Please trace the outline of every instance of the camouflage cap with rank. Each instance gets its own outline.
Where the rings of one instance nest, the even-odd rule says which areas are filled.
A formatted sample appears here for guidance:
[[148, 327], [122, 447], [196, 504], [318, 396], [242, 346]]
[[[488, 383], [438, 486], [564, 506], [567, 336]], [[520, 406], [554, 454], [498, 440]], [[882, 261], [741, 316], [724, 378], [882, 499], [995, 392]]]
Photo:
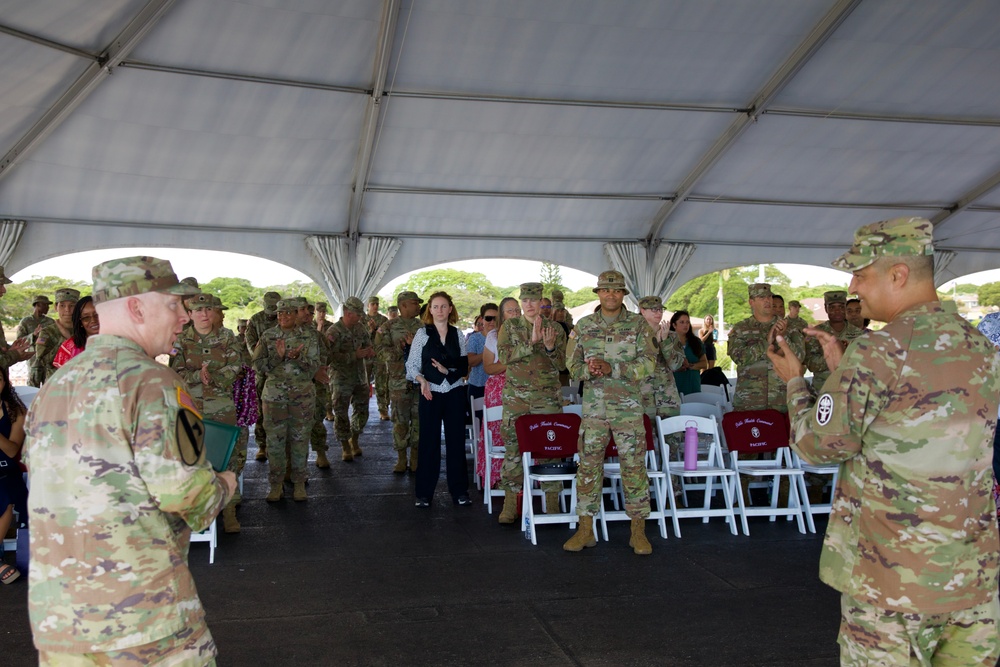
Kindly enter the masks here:
[[222, 302], [220, 297], [213, 295], [211, 296], [212, 306], [213, 307], [220, 310], [228, 310], [228, 307], [224, 306]]
[[298, 306], [295, 304], [293, 299], [281, 299], [276, 302], [274, 307], [276, 312], [294, 312], [298, 310]]
[[296, 309], [300, 309], [307, 306], [307, 301], [304, 297], [298, 296], [300, 297], [286, 297], [285, 300], [293, 304]]
[[45, 295], [36, 295], [32, 301], [32, 306], [40, 304], [47, 305], [51, 305], [52, 303], [49, 298]]
[[824, 300], [824, 305], [828, 306], [832, 304], [841, 304], [846, 305], [848, 295], [846, 291], [842, 290], [826, 291], [823, 296]]
[[347, 298], [342, 307], [346, 310], [350, 310], [358, 314], [364, 314], [365, 306], [363, 302], [357, 297], [352, 296]]
[[281, 296], [278, 292], [270, 291], [264, 294], [262, 298], [264, 305], [264, 312], [269, 315], [273, 315], [277, 312], [276, 305], [281, 299]]
[[772, 297], [773, 295], [771, 291], [771, 285], [767, 283], [756, 283], [748, 285], [748, 292], [749, 298], [757, 298]]
[[831, 264], [836, 268], [852, 271], [857, 271], [870, 265], [883, 256], [897, 257], [914, 256], [933, 256], [933, 224], [927, 218], [910, 217], [884, 220], [861, 227], [855, 232], [854, 243], [850, 249]]
[[520, 284], [520, 299], [530, 299], [541, 300], [543, 292], [543, 287], [542, 283], [534, 282], [528, 282]]
[[9, 279], [6, 275], [4, 267], [0, 265], [0, 284], [11, 284], [13, 281]]
[[325, 312], [328, 310], [328, 306], [327, 302], [323, 301], [318, 301], [315, 306], [316, 310]]
[[601, 289], [607, 289], [622, 290], [626, 295], [630, 293], [626, 286], [625, 280], [623, 274], [614, 270], [609, 270], [601, 273], [598, 278], [598, 285], [592, 290], [595, 294]]
[[64, 302], [71, 302], [75, 303], [79, 301], [80, 297], [80, 291], [72, 288], [60, 288], [55, 291], [55, 302], [56, 304]]
[[378, 305], [380, 304], [380, 300], [378, 296], [370, 296], [368, 300], [368, 304], [371, 305], [373, 304]]
[[643, 309], [659, 310], [663, 310], [662, 298], [656, 296], [646, 296], [639, 300], [638, 303], [639, 307]]
[[210, 294], [200, 293], [185, 300], [185, 305], [188, 310], [192, 311], [200, 309], [213, 308], [213, 298]]
[[93, 287], [92, 297], [95, 304], [101, 303], [120, 298], [154, 292], [160, 292], [182, 296], [188, 296], [198, 293], [198, 289], [182, 283], [178, 280], [169, 261], [147, 256], [135, 256], [111, 260], [95, 266], [92, 271]]
[[396, 298], [397, 306], [407, 301], [415, 301], [419, 304], [424, 302], [415, 292], [411, 291], [403, 291], [398, 294]]

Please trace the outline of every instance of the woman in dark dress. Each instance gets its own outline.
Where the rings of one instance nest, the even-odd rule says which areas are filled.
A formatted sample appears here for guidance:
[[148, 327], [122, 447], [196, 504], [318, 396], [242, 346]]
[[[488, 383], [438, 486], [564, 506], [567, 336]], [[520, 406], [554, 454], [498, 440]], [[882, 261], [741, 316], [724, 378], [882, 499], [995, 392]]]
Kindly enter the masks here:
[[[25, 434], [24, 427], [27, 409], [10, 385], [8, 370], [0, 367], [0, 410], [2, 414], [0, 418], [0, 511], [0, 543], [7, 533], [13, 520], [13, 513], [15, 509], [21, 517], [27, 517], [26, 506], [27, 492], [19, 462]], [[0, 583], [9, 584], [20, 576], [19, 570], [0, 561]]]

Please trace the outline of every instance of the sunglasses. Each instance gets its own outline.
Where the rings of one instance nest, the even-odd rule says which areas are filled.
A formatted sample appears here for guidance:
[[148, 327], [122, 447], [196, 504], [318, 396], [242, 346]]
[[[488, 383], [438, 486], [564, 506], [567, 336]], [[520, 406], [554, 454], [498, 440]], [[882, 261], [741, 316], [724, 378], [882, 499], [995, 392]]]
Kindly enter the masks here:
[[541, 309], [546, 310], [548, 310], [552, 308], [552, 306], [541, 306]]
[[485, 316], [484, 315], [483, 320], [487, 322], [491, 322], [495, 320], [496, 318], [496, 316]]

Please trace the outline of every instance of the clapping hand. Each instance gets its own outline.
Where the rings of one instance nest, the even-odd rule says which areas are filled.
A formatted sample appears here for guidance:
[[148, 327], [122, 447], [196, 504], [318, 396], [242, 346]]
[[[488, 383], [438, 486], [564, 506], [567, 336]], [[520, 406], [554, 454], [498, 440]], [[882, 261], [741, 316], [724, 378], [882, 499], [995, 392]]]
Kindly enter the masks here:
[[536, 344], [542, 340], [542, 316], [537, 316], [533, 324], [531, 337], [530, 341], [532, 345]]
[[210, 384], [211, 380], [208, 370], [209, 361], [203, 361], [200, 372], [200, 379], [202, 384], [206, 385]]
[[595, 377], [602, 377], [611, 373], [612, 369], [610, 364], [602, 359], [598, 358], [590, 358], [586, 360], [591, 375]]
[[[553, 351], [556, 343], [557, 333], [554, 327], [545, 327], [543, 330], [542, 337], [543, 343], [547, 351]], [[540, 317], [536, 319], [536, 323], [541, 319]]]
[[280, 339], [280, 338], [275, 341], [275, 352], [280, 358], [284, 359], [286, 355], [286, 344], [284, 339]]

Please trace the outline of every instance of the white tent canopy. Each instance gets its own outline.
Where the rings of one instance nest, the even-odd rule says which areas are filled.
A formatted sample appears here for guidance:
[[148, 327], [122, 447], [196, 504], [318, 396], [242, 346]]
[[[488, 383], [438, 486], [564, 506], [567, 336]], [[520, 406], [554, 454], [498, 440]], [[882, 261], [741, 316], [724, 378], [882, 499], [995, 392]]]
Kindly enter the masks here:
[[[337, 298], [383, 284], [402, 273], [447, 261], [488, 257], [538, 258], [598, 274], [623, 247], [650, 267], [634, 284], [666, 292], [703, 273], [762, 261], [825, 265], [848, 245], [856, 226], [892, 216], [921, 215], [934, 219], [943, 280], [1000, 266], [1000, 4], [992, 0], [629, 0], [0, 0], [0, 213], [8, 273], [60, 254], [104, 247], [165, 246], [224, 250], [264, 257], [301, 269]], [[310, 237], [324, 238], [330, 252], [317, 252]]]

